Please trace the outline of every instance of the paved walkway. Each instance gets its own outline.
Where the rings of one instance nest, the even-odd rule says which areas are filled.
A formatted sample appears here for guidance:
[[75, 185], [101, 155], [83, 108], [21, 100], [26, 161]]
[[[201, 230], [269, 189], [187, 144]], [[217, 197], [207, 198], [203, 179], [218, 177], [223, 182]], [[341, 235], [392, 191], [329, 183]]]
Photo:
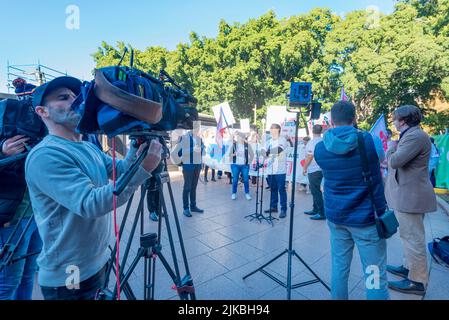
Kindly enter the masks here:
[[[237, 201], [231, 200], [230, 186], [225, 179], [198, 185], [198, 207], [205, 209], [205, 214], [194, 214], [193, 218], [187, 218], [182, 215], [182, 175], [178, 172], [171, 173], [173, 189], [191, 273], [195, 284], [197, 299], [204, 300], [222, 299], [235, 300], [286, 299], [286, 290], [263, 274], [258, 272], [244, 281], [242, 277], [265, 263], [288, 248], [289, 216], [285, 219], [275, 222], [273, 227], [265, 222], [250, 221], [244, 217], [255, 212], [255, 201], [247, 201], [240, 185]], [[328, 285], [330, 283], [331, 267], [329, 232], [325, 221], [312, 221], [303, 214], [304, 210], [311, 209], [312, 199], [311, 195], [297, 191], [296, 196], [293, 239], [293, 248]], [[425, 299], [442, 299], [449, 300], [449, 270], [432, 262], [429, 256], [430, 268], [430, 283]], [[441, 210], [427, 216], [425, 223], [429, 243], [432, 238], [449, 234], [449, 217]], [[365, 299], [364, 283], [359, 256], [355, 249], [349, 283], [350, 299]], [[171, 287], [173, 281], [158, 260], [156, 276], [156, 299], [179, 299]], [[302, 300], [313, 299], [330, 299], [330, 293], [319, 283], [292, 290], [292, 299]], [[388, 263], [401, 265], [402, 253], [400, 237], [396, 234], [388, 243]], [[143, 298], [143, 263], [140, 262], [130, 281], [137, 298]], [[292, 265], [293, 283], [311, 280], [312, 276], [295, 258]], [[268, 271], [285, 280], [287, 273], [287, 254], [268, 267]], [[171, 261], [167, 232], [164, 225], [162, 233], [163, 254]], [[402, 294], [391, 291], [391, 298], [397, 300], [419, 300], [419, 296]], [[157, 223], [150, 221], [146, 212], [144, 222], [145, 232], [157, 232]], [[126, 240], [131, 229], [133, 215], [127, 221], [125, 234]], [[133, 243], [130, 257], [134, 259], [138, 246], [137, 237]], [[269, 192], [264, 192], [264, 209], [269, 201]], [[178, 260], [182, 262], [178, 239], [176, 243]], [[134, 199], [131, 212], [135, 212], [139, 199]], [[35, 298], [40, 299], [40, 291], [35, 290]], [[170, 218], [173, 231], [175, 225], [171, 214]], [[251, 192], [255, 199], [255, 188], [251, 186]], [[389, 275], [389, 279], [393, 280], [398, 278]], [[122, 216], [125, 207], [119, 209]], [[125, 247], [122, 243], [122, 254]]]

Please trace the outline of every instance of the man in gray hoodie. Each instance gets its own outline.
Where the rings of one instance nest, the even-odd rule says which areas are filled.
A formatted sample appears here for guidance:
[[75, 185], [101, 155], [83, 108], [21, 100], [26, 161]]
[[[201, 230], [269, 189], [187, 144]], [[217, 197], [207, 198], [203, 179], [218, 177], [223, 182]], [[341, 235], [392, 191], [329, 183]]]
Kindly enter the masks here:
[[[42, 251], [37, 261], [40, 268], [38, 281], [45, 299], [52, 300], [89, 300], [94, 298], [104, 279], [106, 265], [110, 254], [107, 247], [111, 242], [112, 229], [110, 212], [113, 208], [113, 185], [109, 180], [112, 176], [112, 159], [89, 142], [82, 141], [81, 135], [74, 131], [81, 117], [70, 107], [80, 91], [81, 81], [71, 77], [59, 77], [37, 88], [35, 92], [33, 102], [36, 112], [47, 126], [49, 133], [28, 155], [25, 166], [26, 177], [36, 221], [43, 243]], [[158, 142], [152, 141], [149, 153], [124, 191], [117, 198], [117, 206], [123, 205], [141, 184], [149, 178], [161, 160], [161, 146]], [[125, 172], [141, 150], [131, 149], [125, 160], [117, 162], [117, 177]]]

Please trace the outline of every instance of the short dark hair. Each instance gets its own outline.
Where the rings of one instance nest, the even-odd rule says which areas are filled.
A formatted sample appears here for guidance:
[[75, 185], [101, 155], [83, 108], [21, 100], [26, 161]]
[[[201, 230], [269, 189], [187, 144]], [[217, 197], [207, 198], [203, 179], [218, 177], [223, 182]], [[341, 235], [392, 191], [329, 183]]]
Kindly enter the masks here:
[[315, 134], [321, 134], [323, 130], [323, 126], [318, 124], [316, 125], [314, 125], [312, 129], [312, 133]]
[[337, 125], [350, 125], [354, 122], [355, 116], [355, 107], [351, 102], [345, 101], [339, 101], [332, 106], [331, 111], [331, 118], [333, 123]]
[[271, 124], [271, 127], [274, 127], [279, 130], [279, 134], [281, 131], [281, 126], [279, 124], [275, 123]]
[[411, 105], [404, 105], [396, 109], [393, 113], [393, 119], [401, 121], [402, 119], [408, 126], [413, 127], [418, 126], [421, 122], [423, 118], [421, 111], [418, 107]]

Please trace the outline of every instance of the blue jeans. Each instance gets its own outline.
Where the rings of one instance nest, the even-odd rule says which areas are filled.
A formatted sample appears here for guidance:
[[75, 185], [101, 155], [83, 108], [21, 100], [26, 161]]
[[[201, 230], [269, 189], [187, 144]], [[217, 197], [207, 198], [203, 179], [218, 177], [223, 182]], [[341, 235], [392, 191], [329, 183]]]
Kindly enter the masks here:
[[281, 211], [287, 211], [287, 197], [285, 185], [286, 181], [286, 174], [276, 174], [274, 175], [269, 175], [268, 177], [271, 194], [270, 201], [270, 205], [272, 209], [277, 209], [279, 200], [278, 194], [279, 192], [280, 200]]
[[356, 244], [358, 249], [364, 273], [366, 296], [368, 300], [388, 300], [389, 298], [387, 275], [386, 269], [387, 253], [386, 240], [379, 237], [375, 226], [361, 227], [351, 227], [335, 224], [328, 221], [330, 232], [332, 267], [331, 291], [333, 300], [347, 300], [349, 295], [348, 290], [348, 282], [353, 254], [354, 244]]
[[[20, 260], [5, 268], [0, 273], [0, 300], [31, 300], [35, 274], [37, 270], [37, 262], [36, 264], [37, 254], [24, 259]], [[33, 217], [29, 217], [22, 220], [11, 242], [15, 244], [25, 228], [27, 223], [31, 218], [33, 220], [22, 240], [18, 245], [15, 253], [13, 259], [20, 257], [27, 254], [39, 252], [42, 247], [42, 242], [39, 235], [36, 224]], [[4, 228], [0, 228], [0, 247], [4, 246], [15, 228], [15, 226], [11, 226]]]
[[240, 173], [242, 173], [245, 193], [248, 194], [249, 192], [249, 165], [241, 165], [233, 164], [231, 165], [232, 177], [233, 177], [232, 182], [232, 192], [233, 194], [237, 193], [237, 188], [239, 180]]

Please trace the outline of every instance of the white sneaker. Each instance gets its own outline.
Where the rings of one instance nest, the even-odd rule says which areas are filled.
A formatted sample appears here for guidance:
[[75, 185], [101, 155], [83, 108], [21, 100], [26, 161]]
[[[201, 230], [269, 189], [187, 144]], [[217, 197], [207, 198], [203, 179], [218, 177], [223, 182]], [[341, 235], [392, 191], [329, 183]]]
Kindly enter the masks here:
[[248, 193], [246, 194], [245, 195], [245, 196], [248, 201], [252, 200], [252, 198], [250, 194]]
[[237, 194], [233, 193], [231, 198], [233, 199], [231, 200], [236, 200], [236, 195]]

